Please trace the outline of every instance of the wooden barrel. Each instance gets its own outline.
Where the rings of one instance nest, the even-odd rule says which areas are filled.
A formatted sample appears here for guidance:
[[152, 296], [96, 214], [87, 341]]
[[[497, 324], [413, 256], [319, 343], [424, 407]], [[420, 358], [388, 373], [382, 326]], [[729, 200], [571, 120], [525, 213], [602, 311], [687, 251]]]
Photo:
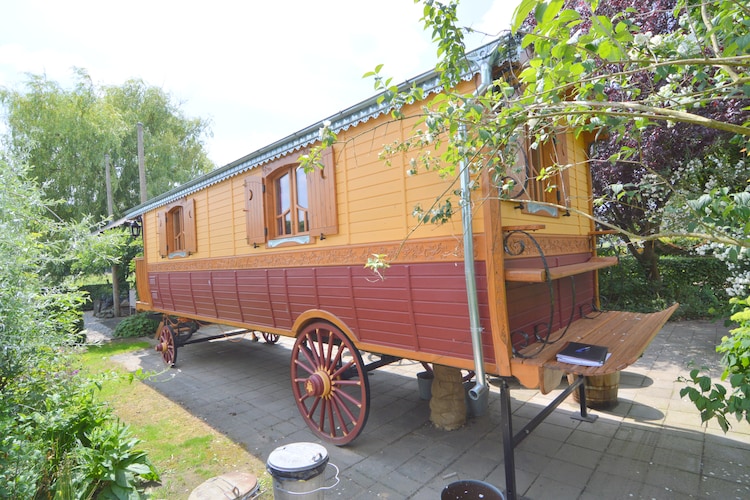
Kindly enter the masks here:
[[[610, 409], [617, 405], [619, 399], [617, 399], [620, 377], [620, 372], [618, 371], [606, 375], [586, 376], [584, 384], [586, 393], [586, 407], [594, 409]], [[573, 392], [573, 397], [576, 402], [580, 404], [579, 392], [577, 390]], [[569, 381], [574, 380], [575, 375], [568, 375]]]

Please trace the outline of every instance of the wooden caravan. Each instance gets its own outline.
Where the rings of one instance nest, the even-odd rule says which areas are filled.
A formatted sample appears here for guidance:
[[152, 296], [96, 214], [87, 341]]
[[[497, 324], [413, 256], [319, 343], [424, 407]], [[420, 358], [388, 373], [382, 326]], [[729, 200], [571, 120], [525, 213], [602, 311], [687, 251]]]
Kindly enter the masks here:
[[[550, 391], [558, 386], [563, 372], [582, 375], [611, 373], [634, 363], [674, 309], [651, 315], [599, 311], [595, 271], [616, 261], [597, 256], [592, 222], [579, 213], [591, 213], [591, 184], [583, 139], [561, 134], [544, 146], [527, 152], [519, 185], [525, 186], [509, 200], [498, 199], [498, 187], [483, 179], [482, 190], [473, 190], [468, 210], [443, 225], [418, 225], [411, 213], [417, 204], [427, 208], [443, 193], [458, 189], [457, 181], [432, 174], [409, 175], [409, 157], [394, 158], [388, 168], [379, 157], [382, 146], [409, 137], [415, 120], [394, 120], [375, 97], [327, 118], [339, 141], [323, 155], [324, 168], [305, 174], [299, 159], [318, 143], [324, 120], [133, 209], [126, 217], [143, 225], [144, 257], [137, 262], [138, 310], [165, 314], [158, 347], [167, 363], [173, 364], [177, 350], [202, 322], [219, 323], [265, 333], [270, 341], [282, 336], [296, 338], [291, 357], [293, 393], [305, 421], [318, 436], [336, 444], [346, 444], [362, 432], [369, 410], [368, 371], [401, 358], [477, 371], [480, 391], [486, 374], [516, 378], [526, 387]], [[482, 68], [500, 52], [507, 58], [499, 63], [517, 63], [518, 53], [508, 38], [469, 53], [473, 69], [462, 84], [467, 93], [488, 84]], [[554, 357], [568, 339], [607, 345], [612, 356], [603, 366], [594, 368], [558, 363]], [[551, 191], [535, 185], [536, 174], [554, 154], [570, 165]], [[372, 255], [384, 255], [390, 266], [379, 276], [363, 266]], [[435, 73], [425, 73], [415, 80], [429, 95], [439, 90]], [[379, 355], [379, 361], [364, 365], [360, 350]], [[406, 117], [417, 113], [418, 105], [403, 110]], [[552, 200], [562, 208], [541, 204]]]

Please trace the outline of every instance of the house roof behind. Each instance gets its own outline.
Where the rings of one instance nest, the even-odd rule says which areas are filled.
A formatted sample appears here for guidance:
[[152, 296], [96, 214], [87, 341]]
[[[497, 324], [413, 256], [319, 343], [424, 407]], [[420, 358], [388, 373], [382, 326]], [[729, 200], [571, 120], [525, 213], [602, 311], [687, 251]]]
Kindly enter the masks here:
[[[105, 229], [120, 225], [158, 207], [164, 206], [207, 187], [257, 167], [292, 152], [300, 150], [319, 141], [319, 131], [326, 124], [335, 133], [346, 130], [391, 111], [391, 105], [378, 101], [381, 93], [309, 126], [226, 165], [153, 198], [127, 212], [124, 217], [109, 224]], [[467, 53], [470, 68], [463, 77], [466, 82], [479, 73], [484, 63], [496, 64], [502, 62], [519, 60], [519, 45], [514, 37], [508, 35]], [[414, 85], [421, 87], [425, 95], [437, 93], [442, 90], [437, 72], [433, 70], [422, 74], [401, 84], [399, 88], [405, 90]]]

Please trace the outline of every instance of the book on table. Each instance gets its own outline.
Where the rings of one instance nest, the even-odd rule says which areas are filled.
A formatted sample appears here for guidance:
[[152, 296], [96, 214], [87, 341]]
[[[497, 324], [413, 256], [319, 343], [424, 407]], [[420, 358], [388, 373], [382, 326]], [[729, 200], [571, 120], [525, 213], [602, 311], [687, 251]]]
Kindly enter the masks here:
[[585, 366], [602, 366], [610, 355], [606, 346], [602, 346], [575, 342], [569, 342], [556, 356], [557, 361], [560, 362]]

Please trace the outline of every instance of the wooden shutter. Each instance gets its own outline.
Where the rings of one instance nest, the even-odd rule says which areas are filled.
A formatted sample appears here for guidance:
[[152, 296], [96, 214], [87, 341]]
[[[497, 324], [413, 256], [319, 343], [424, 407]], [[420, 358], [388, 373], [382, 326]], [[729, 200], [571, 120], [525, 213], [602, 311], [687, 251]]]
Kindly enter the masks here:
[[159, 249], [159, 255], [165, 258], [168, 254], [167, 233], [167, 210], [163, 210], [156, 213], [157, 220], [157, 226]]
[[315, 236], [337, 234], [338, 230], [337, 212], [335, 186], [335, 169], [333, 148], [327, 148], [322, 154], [323, 169], [317, 168], [307, 174], [309, 202], [310, 235]]
[[189, 254], [195, 253], [197, 250], [197, 242], [195, 210], [195, 200], [191, 198], [185, 201], [182, 205], [183, 222], [183, 226], [185, 242], [185, 246], [184, 250]]
[[262, 179], [258, 177], [249, 177], [245, 179], [245, 202], [247, 240], [250, 245], [262, 244], [266, 242], [266, 231], [264, 205], [264, 192]]

